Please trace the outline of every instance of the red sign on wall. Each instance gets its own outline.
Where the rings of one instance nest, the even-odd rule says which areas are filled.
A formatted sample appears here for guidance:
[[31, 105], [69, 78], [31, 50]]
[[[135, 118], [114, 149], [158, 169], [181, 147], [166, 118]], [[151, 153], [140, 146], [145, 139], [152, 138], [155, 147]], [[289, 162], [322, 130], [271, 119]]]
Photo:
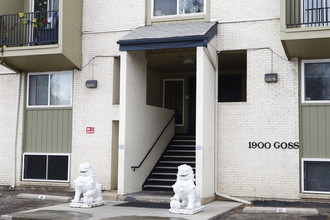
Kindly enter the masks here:
[[94, 134], [95, 132], [95, 127], [86, 127], [86, 134]]

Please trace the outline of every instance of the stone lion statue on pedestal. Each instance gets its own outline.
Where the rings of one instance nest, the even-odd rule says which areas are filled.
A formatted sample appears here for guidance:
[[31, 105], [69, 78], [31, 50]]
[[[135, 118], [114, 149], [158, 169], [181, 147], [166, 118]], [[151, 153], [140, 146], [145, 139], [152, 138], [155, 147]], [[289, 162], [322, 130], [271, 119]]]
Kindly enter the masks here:
[[171, 208], [169, 213], [195, 214], [196, 213], [204, 210], [203, 206], [201, 206], [201, 200], [199, 190], [196, 188], [195, 183], [194, 174], [192, 169], [190, 165], [183, 164], [178, 167], [177, 179], [176, 183], [172, 187], [175, 194], [171, 199], [170, 206]]
[[[80, 164], [79, 169], [79, 177], [74, 181], [75, 185], [75, 194], [74, 199], [70, 202], [70, 207], [74, 207], [76, 208], [80, 207], [85, 208], [89, 208], [97, 206], [104, 205], [105, 203], [103, 200], [102, 196], [101, 185], [96, 182], [95, 180], [95, 176], [93, 167], [90, 163], [86, 162]], [[80, 198], [82, 194], [83, 198]]]

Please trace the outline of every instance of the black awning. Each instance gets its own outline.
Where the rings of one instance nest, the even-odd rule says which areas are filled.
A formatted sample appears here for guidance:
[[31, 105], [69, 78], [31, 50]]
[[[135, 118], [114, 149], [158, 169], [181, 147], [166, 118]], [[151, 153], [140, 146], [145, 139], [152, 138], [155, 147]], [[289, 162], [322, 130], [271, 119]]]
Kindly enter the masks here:
[[217, 22], [196, 22], [192, 23], [180, 23], [160, 25], [139, 27], [129, 33], [122, 38], [117, 42], [120, 46], [120, 51], [148, 50], [157, 49], [181, 48], [196, 47], [202, 46], [207, 47], [207, 43], [217, 34]]

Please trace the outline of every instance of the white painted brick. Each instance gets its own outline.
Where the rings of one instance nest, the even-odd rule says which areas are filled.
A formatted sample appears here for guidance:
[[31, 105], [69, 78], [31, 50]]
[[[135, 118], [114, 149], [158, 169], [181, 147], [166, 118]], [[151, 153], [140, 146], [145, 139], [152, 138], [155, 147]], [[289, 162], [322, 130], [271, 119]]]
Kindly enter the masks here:
[[[299, 198], [299, 150], [265, 149], [248, 149], [250, 141], [273, 143], [277, 141], [284, 142], [299, 142], [298, 68], [297, 63], [287, 61], [278, 37], [279, 21], [262, 21], [260, 22], [224, 24], [219, 25], [220, 34], [218, 47], [225, 50], [240, 49], [247, 49], [247, 102], [241, 103], [218, 103], [218, 188], [221, 193], [237, 196], [279, 198]], [[264, 73], [271, 73], [271, 51], [262, 47], [270, 48], [279, 55], [273, 54], [273, 72], [278, 73], [279, 78], [278, 82], [269, 84], [264, 81]], [[241, 30], [244, 30], [244, 36], [238, 36]], [[273, 27], [268, 31], [264, 31], [268, 26]]]
[[[110, 189], [111, 154], [112, 118], [112, 79], [113, 57], [103, 57], [101, 58], [96, 58], [87, 66], [81, 71], [76, 71], [74, 79], [73, 121], [72, 160], [72, 177], [73, 181], [77, 177], [78, 173], [79, 164], [86, 161], [93, 164], [96, 173], [97, 181], [106, 189]], [[92, 79], [97, 80], [98, 84], [96, 89], [89, 89], [85, 87], [86, 80], [90, 80]], [[95, 134], [86, 134], [86, 127], [95, 127]]]
[[[17, 109], [17, 105], [19, 89], [19, 74], [14, 73], [3, 68], [1, 68], [2, 72], [0, 75], [0, 126], [1, 124], [0, 131], [0, 155], [2, 155], [0, 162], [0, 185], [13, 185], [13, 171], [15, 158], [14, 155], [15, 135], [16, 131]], [[20, 105], [18, 106], [19, 110], [18, 127], [17, 137], [16, 160], [16, 179], [20, 178], [21, 174], [20, 163], [21, 155], [20, 155], [22, 143], [22, 119], [23, 105], [25, 102], [22, 92], [24, 87], [24, 74], [21, 81]]]
[[[221, 193], [238, 196], [277, 198], [299, 198], [299, 150], [253, 149], [248, 149], [248, 141], [260, 141], [272, 143], [276, 141], [299, 142], [298, 87], [298, 62], [284, 61], [286, 57], [280, 41], [280, 0], [270, 0], [243, 1], [235, 0], [217, 0], [211, 2], [211, 17], [219, 21], [216, 47], [218, 51], [229, 50], [247, 49], [248, 53], [247, 68], [247, 102], [241, 103], [218, 103], [218, 144], [217, 148], [218, 158], [218, 188]], [[113, 57], [120, 55], [117, 41], [131, 30], [145, 22], [145, 0], [130, 0], [126, 1], [114, 0], [83, 0], [82, 55], [83, 67], [81, 71], [75, 71], [74, 75], [73, 98], [73, 128], [71, 174], [71, 184], [77, 176], [79, 163], [86, 161], [90, 162], [94, 165], [97, 181], [101, 184], [103, 189], [110, 190], [111, 180], [111, 157], [112, 119], [118, 119], [118, 106], [112, 107], [113, 67]], [[0, 155], [4, 155], [0, 161], [0, 185], [11, 185], [12, 177], [12, 148], [14, 144], [14, 135], [16, 116], [16, 108], [18, 75], [0, 75], [0, 143]], [[22, 81], [19, 126], [16, 160], [17, 164], [17, 182], [19, 185], [22, 165], [23, 115], [23, 108], [25, 104], [24, 77]], [[273, 55], [273, 72], [279, 73], [279, 81], [274, 84], [268, 84], [264, 82], [264, 74], [271, 72], [271, 50], [262, 48], [270, 48], [279, 55]], [[84, 84], [86, 80], [98, 79], [98, 89], [87, 89]], [[95, 127], [95, 135], [88, 135], [85, 130], [87, 126]], [[1, 74], [7, 70], [0, 69]]]
[[280, 0], [256, 0], [252, 2], [251, 1], [233, 0], [229, 1], [225, 0], [217, 0], [215, 1], [211, 1], [211, 18], [217, 18], [220, 22], [225, 21], [238, 21], [238, 20], [242, 21], [251, 20], [275, 18], [279, 18], [280, 14]]

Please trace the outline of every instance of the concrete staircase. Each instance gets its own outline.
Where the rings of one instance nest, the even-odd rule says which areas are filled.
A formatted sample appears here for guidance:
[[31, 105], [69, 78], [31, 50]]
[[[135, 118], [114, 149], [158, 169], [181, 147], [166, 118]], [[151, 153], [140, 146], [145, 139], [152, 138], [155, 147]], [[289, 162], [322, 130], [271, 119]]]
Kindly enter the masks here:
[[177, 169], [179, 165], [186, 164], [191, 166], [195, 173], [195, 136], [176, 135], [168, 146], [152, 171], [143, 185], [143, 191], [160, 191], [171, 192], [173, 191], [172, 186], [176, 181]]

